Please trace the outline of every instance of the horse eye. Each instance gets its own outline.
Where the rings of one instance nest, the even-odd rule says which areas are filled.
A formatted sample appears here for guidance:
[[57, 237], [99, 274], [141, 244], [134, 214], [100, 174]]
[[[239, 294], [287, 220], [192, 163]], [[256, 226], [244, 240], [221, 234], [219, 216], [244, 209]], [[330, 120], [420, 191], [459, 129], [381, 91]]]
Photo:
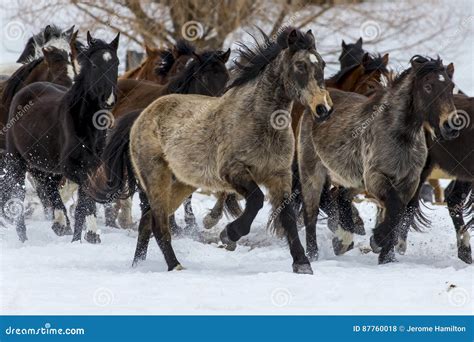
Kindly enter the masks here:
[[432, 90], [432, 85], [428, 83], [424, 85], [424, 90], [428, 93], [430, 93]]
[[306, 67], [305, 63], [301, 62], [296, 62], [295, 65], [298, 71], [302, 72], [306, 72]]

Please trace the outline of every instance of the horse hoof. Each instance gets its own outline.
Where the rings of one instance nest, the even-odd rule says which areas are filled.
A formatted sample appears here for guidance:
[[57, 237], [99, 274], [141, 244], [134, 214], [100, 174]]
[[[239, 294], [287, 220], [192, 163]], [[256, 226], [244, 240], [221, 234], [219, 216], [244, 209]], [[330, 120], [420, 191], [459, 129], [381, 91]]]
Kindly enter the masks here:
[[72, 240], [71, 243], [73, 243], [77, 241], [81, 241], [81, 236], [80, 234], [78, 235], [74, 235]]
[[27, 234], [19, 234], [19, 238], [20, 242], [24, 243], [24, 242], [28, 240], [27, 236], [25, 235]]
[[227, 234], [227, 229], [224, 229], [220, 234], [220, 239], [222, 243], [221, 248], [224, 248], [229, 251], [235, 251], [236, 247], [237, 247], [237, 243], [231, 240], [230, 239]]
[[295, 262], [292, 266], [293, 268], [293, 272], [299, 274], [308, 274], [312, 275], [314, 273], [310, 264], [295, 264]]
[[378, 264], [380, 265], [385, 264], [396, 262], [397, 262], [394, 251], [392, 250], [387, 253], [383, 253], [379, 254], [378, 260]]
[[96, 233], [91, 231], [87, 231], [84, 237], [84, 239], [88, 242], [92, 244], [100, 244], [101, 242], [100, 235]]
[[178, 271], [185, 270], [185, 268], [180, 264], [176, 265], [173, 269], [172, 267], [172, 271]]
[[464, 262], [468, 264], [472, 264], [472, 258], [471, 247], [461, 246], [458, 249], [458, 258]]
[[52, 229], [54, 233], [58, 236], [71, 235], [72, 233], [70, 226], [66, 226], [58, 222], [54, 222], [52, 226]]
[[205, 229], [210, 229], [212, 228], [219, 222], [220, 218], [221, 217], [216, 218], [212, 217], [212, 215], [211, 214], [207, 214], [204, 218], [203, 220], [203, 224]]
[[407, 247], [406, 241], [404, 240], [399, 239], [398, 243], [395, 248], [398, 254], [403, 255], [406, 253]]
[[319, 256], [319, 253], [317, 249], [308, 248], [307, 251], [306, 255], [310, 262], [317, 261]]
[[349, 245], [343, 245], [343, 240], [340, 239], [336, 237], [333, 237], [332, 242], [333, 247], [335, 255], [341, 255], [354, 248], [354, 244], [353, 240]]
[[379, 254], [381, 252], [382, 248], [376, 244], [375, 239], [373, 235], [372, 235], [370, 239], [370, 247], [371, 247], [373, 252], [377, 254]]

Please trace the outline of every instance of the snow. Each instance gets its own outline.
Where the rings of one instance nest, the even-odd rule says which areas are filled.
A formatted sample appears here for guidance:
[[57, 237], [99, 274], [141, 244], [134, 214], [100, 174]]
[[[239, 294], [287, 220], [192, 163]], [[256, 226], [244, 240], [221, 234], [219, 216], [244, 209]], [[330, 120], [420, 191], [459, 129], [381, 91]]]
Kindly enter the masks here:
[[[291, 258], [285, 242], [272, 236], [265, 228], [269, 212], [268, 204], [259, 213], [249, 235], [241, 240], [235, 252], [229, 252], [215, 245], [219, 233], [228, 221], [223, 220], [211, 231], [204, 231], [201, 220], [214, 203], [214, 199], [200, 194], [194, 194], [193, 207], [198, 219], [199, 227], [194, 237], [174, 237], [173, 244], [176, 253], [185, 270], [169, 272], [155, 240], [150, 242], [148, 258], [136, 268], [131, 268], [137, 233], [135, 231], [106, 228], [101, 212], [98, 219], [102, 235], [102, 244], [70, 243], [71, 236], [57, 237], [50, 228], [51, 223], [43, 219], [39, 208], [27, 222], [28, 241], [23, 244], [18, 241], [14, 227], [0, 228], [3, 237], [1, 253], [0, 314], [273, 314], [472, 314], [473, 276], [472, 267], [457, 259], [455, 235], [448, 212], [444, 207], [436, 206], [429, 213], [434, 225], [424, 233], [411, 232], [406, 256], [398, 256], [399, 263], [377, 266], [377, 256], [371, 252], [366, 254], [360, 250], [369, 247], [370, 230], [374, 224], [375, 206], [370, 203], [357, 204], [366, 224], [367, 235], [355, 237], [356, 248], [341, 256], [334, 256], [331, 245], [332, 233], [327, 229], [325, 220], [320, 220], [318, 235], [320, 250], [319, 260], [312, 263], [314, 275], [299, 275], [291, 273]], [[178, 211], [177, 222], [184, 226], [182, 207]], [[134, 201], [134, 220], [139, 218], [138, 202]], [[299, 236], [304, 240], [304, 227]]]

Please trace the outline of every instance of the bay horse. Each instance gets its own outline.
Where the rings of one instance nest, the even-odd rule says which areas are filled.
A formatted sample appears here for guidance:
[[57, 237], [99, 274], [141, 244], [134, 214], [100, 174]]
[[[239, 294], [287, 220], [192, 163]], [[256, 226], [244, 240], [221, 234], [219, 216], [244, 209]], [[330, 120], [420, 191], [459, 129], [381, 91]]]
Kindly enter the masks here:
[[[330, 176], [332, 182], [349, 189], [364, 190], [376, 200], [385, 212], [384, 219], [374, 230], [371, 239], [371, 245], [374, 252], [380, 252], [379, 264], [395, 261], [394, 248], [397, 236], [397, 226], [406, 207], [416, 190], [427, 155], [424, 127], [428, 127], [447, 140], [455, 138], [460, 132], [447, 124], [458, 119], [454, 106], [452, 90], [454, 86], [451, 80], [454, 69], [452, 63], [445, 68], [441, 61], [415, 55], [411, 60], [411, 67], [404, 71], [389, 87], [380, 89], [370, 98], [357, 94], [334, 90], [330, 91], [334, 104], [334, 109], [338, 114], [331, 121], [315, 124], [305, 114], [300, 124], [299, 145], [298, 156], [303, 197], [305, 226], [311, 240], [307, 242], [313, 251], [317, 251], [317, 243], [314, 237], [321, 193], [326, 180], [326, 175]], [[344, 249], [353, 244], [353, 232], [338, 227], [336, 235]]]
[[64, 30], [55, 25], [47, 25], [42, 31], [29, 38], [25, 46], [25, 47], [17, 61], [17, 63], [26, 64], [43, 56], [43, 48], [51, 47], [52, 46], [65, 51], [69, 54], [71, 52], [70, 43], [74, 30], [74, 24], [71, 28]]
[[[92, 243], [100, 243], [95, 218], [95, 203], [87, 194], [84, 188], [87, 178], [87, 173], [98, 165], [100, 153], [105, 142], [105, 131], [101, 125], [105, 111], [109, 110], [115, 104], [118, 67], [117, 51], [119, 40], [119, 33], [110, 44], [94, 38], [87, 32], [87, 47], [79, 55], [80, 70], [70, 89], [49, 82], [39, 82], [26, 86], [14, 96], [10, 109], [9, 119], [17, 122], [7, 131], [7, 192], [11, 197], [11, 201], [23, 203], [25, 195], [25, 172], [34, 169], [36, 173], [45, 174], [47, 193], [54, 209], [53, 231], [67, 230], [69, 224], [66, 210], [58, 192], [59, 181], [64, 177], [79, 185], [79, 197], [76, 209], [73, 241], [79, 241], [84, 223], [87, 225], [86, 240]], [[23, 211], [15, 217], [17, 232], [21, 242], [27, 239]], [[21, 113], [17, 112], [18, 105], [25, 109]]]
[[164, 51], [160, 49], [154, 48], [145, 44], [145, 48], [146, 56], [139, 66], [129, 70], [119, 77], [119, 79], [134, 79], [141, 80], [158, 81], [158, 76], [155, 71], [157, 66], [161, 61], [162, 55]]
[[406, 241], [409, 228], [419, 229], [417, 223], [427, 226], [431, 222], [420, 212], [419, 197], [422, 186], [433, 169], [437, 167], [456, 178], [456, 180], [446, 188], [446, 199], [450, 215], [455, 228], [457, 240], [458, 258], [468, 264], [472, 263], [469, 228], [473, 225], [473, 220], [465, 224], [463, 213], [470, 210], [472, 215], [474, 171], [474, 159], [471, 155], [474, 144], [474, 98], [464, 95], [454, 94], [454, 103], [459, 117], [458, 121], [452, 121], [448, 124], [459, 129], [459, 137], [453, 140], [447, 140], [435, 132], [426, 132], [426, 143], [428, 147], [428, 156], [415, 194], [409, 204], [406, 212], [399, 227], [400, 233], [397, 250], [401, 254], [405, 253], [407, 245]]
[[169, 215], [197, 188], [212, 192], [238, 193], [245, 198], [246, 204], [242, 215], [227, 225], [219, 236], [224, 243], [234, 244], [243, 236], [248, 234], [253, 220], [263, 205], [264, 195], [258, 184], [264, 185], [268, 189], [273, 211], [268, 223], [277, 234], [286, 236], [293, 259], [293, 272], [312, 274], [312, 269], [299, 239], [296, 224], [296, 217], [291, 204], [291, 167], [294, 151], [294, 137], [289, 125], [280, 128], [278, 114], [290, 110], [294, 100], [304, 104], [313, 121], [323, 121], [328, 119], [332, 111], [331, 102], [328, 92], [324, 87], [324, 62], [316, 50], [314, 37], [311, 31], [304, 33], [291, 27], [279, 34], [275, 42], [262, 33], [264, 41], [251, 48], [242, 43], [240, 53], [240, 62], [236, 62], [236, 76], [222, 96], [217, 98], [198, 95], [169, 95], [156, 100], [143, 111], [133, 125], [130, 136], [130, 156], [134, 174], [149, 201], [149, 209], [142, 217], [140, 224], [147, 228], [140, 231], [136, 251], [143, 250], [150, 235], [150, 228], [165, 258], [169, 270], [183, 269], [173, 251], [169, 226]]

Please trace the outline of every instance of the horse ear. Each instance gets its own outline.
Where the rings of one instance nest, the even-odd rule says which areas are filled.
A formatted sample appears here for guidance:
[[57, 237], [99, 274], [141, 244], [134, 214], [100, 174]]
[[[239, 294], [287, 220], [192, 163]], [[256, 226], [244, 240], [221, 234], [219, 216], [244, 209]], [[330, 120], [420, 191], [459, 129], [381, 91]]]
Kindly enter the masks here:
[[71, 25], [73, 26], [67, 30], [63, 31], [62, 34], [65, 37], [69, 40], [71, 40], [72, 36], [74, 32], [74, 29], [75, 25]]
[[95, 41], [91, 35], [89, 30], [88, 32], [87, 30], [87, 42], [89, 46], [94, 44], [95, 42]]
[[117, 36], [113, 39], [111, 43], [109, 43], [109, 46], [116, 50], [118, 49], [119, 44], [120, 32], [118, 32]]
[[150, 57], [156, 54], [156, 50], [155, 50], [147, 44], [145, 42], [145, 47], [146, 55]]
[[298, 35], [296, 29], [294, 29], [289, 33], [288, 37], [287, 42], [288, 40], [288, 45], [290, 48], [291, 49], [295, 45], [298, 40]]
[[51, 39], [52, 31], [52, 27], [49, 25], [47, 25], [44, 30], [44, 33], [43, 34], [45, 42], [49, 41], [50, 37]]
[[364, 54], [362, 60], [362, 64], [364, 67], [368, 65], [370, 61], [370, 56], [368, 52], [367, 52], [365, 53]]
[[387, 53], [383, 55], [382, 60], [382, 64], [385, 66], [387, 66], [389, 61], [389, 54]]
[[311, 35], [314, 39], [314, 36], [311, 29], [309, 29], [306, 33], [307, 35]]
[[342, 42], [341, 47], [344, 49], [348, 48], [347, 47], [347, 45], [343, 39]]
[[231, 51], [230, 47], [227, 51], [223, 52], [219, 52], [219, 56], [218, 54], [220, 60], [224, 63], [226, 63], [228, 60], [230, 56]]
[[363, 43], [363, 40], [361, 36], [357, 41], [356, 43], [356, 47], [357, 46], [361, 48]]
[[454, 70], [455, 70], [454, 65], [455, 64], [451, 63], [446, 67], [447, 76], [448, 75], [451, 80], [453, 78]]

